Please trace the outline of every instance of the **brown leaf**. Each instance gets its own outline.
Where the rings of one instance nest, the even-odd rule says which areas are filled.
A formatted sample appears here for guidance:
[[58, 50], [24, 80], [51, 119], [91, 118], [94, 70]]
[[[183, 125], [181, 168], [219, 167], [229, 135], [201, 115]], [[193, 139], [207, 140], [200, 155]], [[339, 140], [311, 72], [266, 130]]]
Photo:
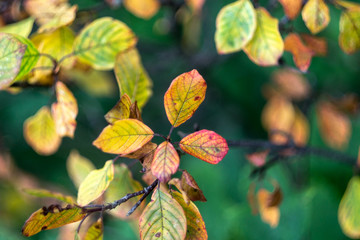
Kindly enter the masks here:
[[142, 119], [140, 109], [138, 108], [137, 101], [136, 101], [130, 105], [130, 114], [129, 118], [134, 119], [136, 119], [142, 122]]
[[327, 54], [328, 49], [327, 42], [326, 38], [316, 37], [311, 35], [305, 34], [301, 34], [301, 37], [302, 39], [305, 43], [308, 48], [314, 52], [316, 56], [326, 56]]
[[181, 185], [182, 189], [186, 192], [190, 200], [194, 201], [198, 201], [205, 202], [207, 201], [202, 191], [199, 187], [194, 178], [185, 170], [184, 169], [181, 179]]

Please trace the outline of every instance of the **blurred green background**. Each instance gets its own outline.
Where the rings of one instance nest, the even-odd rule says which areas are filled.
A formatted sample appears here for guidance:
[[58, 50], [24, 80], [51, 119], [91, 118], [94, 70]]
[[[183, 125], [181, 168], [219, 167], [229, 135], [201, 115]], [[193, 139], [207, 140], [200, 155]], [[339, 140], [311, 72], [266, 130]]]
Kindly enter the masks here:
[[[230, 140], [249, 139], [267, 139], [267, 134], [261, 124], [261, 112], [266, 100], [262, 94], [262, 86], [270, 81], [270, 75], [277, 67], [260, 67], [251, 62], [243, 52], [226, 55], [218, 55], [215, 48], [214, 37], [216, 16], [220, 9], [232, 1], [208, 0], [204, 6], [200, 20], [201, 26], [200, 38], [196, 39], [197, 32], [186, 31], [190, 26], [181, 24], [174, 19], [180, 15], [169, 7], [163, 7], [151, 20], [144, 20], [136, 17], [121, 7], [117, 9], [104, 8], [90, 17], [110, 16], [125, 22], [136, 34], [139, 38], [138, 48], [145, 67], [154, 83], [153, 96], [143, 110], [143, 121], [157, 133], [167, 134], [170, 127], [163, 105], [163, 96], [172, 80], [182, 73], [197, 68], [208, 84], [207, 97], [192, 119], [181, 126], [179, 130], [185, 132], [192, 132], [194, 124], [199, 124], [201, 129], [211, 129]], [[246, 196], [251, 180], [249, 176], [252, 168], [244, 156], [246, 152], [238, 149], [231, 149], [225, 159], [217, 165], [211, 165], [189, 156], [182, 157], [180, 169], [185, 169], [195, 178], [207, 199], [206, 203], [196, 203], [204, 219], [210, 239], [234, 240], [239, 239], [347, 239], [340, 229], [337, 218], [338, 205], [348, 182], [352, 175], [352, 167], [331, 160], [311, 156], [293, 159], [286, 164], [278, 164], [267, 172], [267, 179], [272, 178], [278, 181], [284, 195], [284, 200], [280, 207], [281, 215], [278, 227], [273, 229], [261, 221], [260, 217], [252, 215]], [[0, 144], [2, 151], [10, 154], [16, 167], [0, 166], [0, 170], [14, 176], [17, 181], [0, 178], [0, 239], [25, 239], [21, 234], [21, 228], [26, 219], [45, 202], [28, 196], [19, 192], [19, 183], [23, 188], [35, 181], [40, 187], [54, 189], [76, 196], [76, 190], [68, 176], [65, 163], [70, 151], [75, 148], [84, 156], [90, 159], [98, 168], [113, 156], [103, 153], [91, 144], [106, 125], [104, 115], [119, 99], [117, 88], [113, 95], [104, 97], [95, 97], [74, 84], [70, 87], [78, 101], [79, 107], [78, 124], [74, 139], [64, 138], [61, 147], [56, 154], [46, 157], [37, 155], [24, 140], [22, 128], [24, 121], [44, 105], [48, 105], [53, 99], [51, 89], [27, 89], [16, 95], [0, 91]], [[328, 57], [314, 57], [306, 76], [314, 90], [321, 95], [341, 96], [347, 93], [360, 94], [360, 54], [347, 55], [340, 50], [338, 42], [340, 10], [330, 7], [331, 21], [328, 27], [318, 35], [328, 38], [329, 48]], [[105, 239], [138, 239], [131, 224], [106, 215], [105, 220]], [[320, 137], [314, 109], [311, 105], [307, 114], [311, 128], [309, 145], [327, 148]], [[350, 143], [345, 152], [356, 157], [360, 141], [359, 131], [360, 127], [359, 115], [354, 115], [351, 120], [353, 129]], [[41, 232], [29, 239], [58, 239], [59, 229]], [[69, 1], [78, 5], [80, 10], [101, 4], [101, 1], [89, 0]], [[295, 29], [300, 32], [308, 32], [300, 16], [294, 22]], [[135, 178], [141, 181], [140, 163], [132, 167]], [[273, 16], [281, 17], [284, 13], [280, 5], [271, 12]], [[286, 52], [283, 57], [289, 65], [293, 65], [292, 56]], [[17, 170], [27, 174], [27, 178], [21, 179], [16, 178]], [[195, 45], [183, 40], [185, 39], [195, 40]], [[267, 7], [268, 1], [259, 1]], [[130, 160], [122, 159], [127, 164]], [[90, 18], [85, 14], [85, 20]]]

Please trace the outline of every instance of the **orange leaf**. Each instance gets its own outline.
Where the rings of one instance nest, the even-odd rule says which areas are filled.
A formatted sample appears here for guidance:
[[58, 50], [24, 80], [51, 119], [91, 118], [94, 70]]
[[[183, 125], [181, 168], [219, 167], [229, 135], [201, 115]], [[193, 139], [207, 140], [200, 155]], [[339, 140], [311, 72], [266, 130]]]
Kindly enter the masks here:
[[56, 91], [57, 98], [57, 102], [52, 104], [52, 112], [54, 119], [57, 133], [61, 136], [67, 136], [73, 138], [76, 126], [76, 117], [78, 113], [78, 109], [77, 102], [74, 96], [64, 83], [60, 82], [57, 82], [55, 87]]
[[117, 103], [105, 116], [106, 121], [111, 124], [118, 120], [125, 119], [129, 118], [130, 114], [130, 110], [131, 102], [130, 97], [126, 94], [124, 94]]
[[93, 143], [96, 147], [107, 153], [120, 154], [128, 154], [133, 152], [139, 149], [152, 139], [154, 134], [152, 130], [147, 126], [143, 123], [138, 120], [132, 119], [125, 119], [116, 121], [113, 125], [106, 126], [99, 136]]
[[124, 5], [127, 10], [136, 16], [141, 18], [148, 19], [154, 16], [158, 11], [160, 7], [160, 4], [158, 0], [124, 0]]
[[330, 20], [329, 9], [324, 0], [308, 0], [304, 7], [303, 8], [302, 13], [302, 17], [306, 25], [313, 35], [321, 31], [329, 24]]
[[195, 11], [198, 12], [200, 12], [205, 2], [205, 0], [185, 0], [185, 3], [191, 8]]
[[304, 44], [297, 33], [290, 33], [285, 39], [285, 51], [288, 51], [292, 53], [295, 64], [302, 72], [306, 72], [308, 69], [310, 65], [313, 54], [314, 55], [313, 51], [306, 46]]
[[179, 145], [181, 149], [187, 153], [200, 159], [204, 161], [212, 164], [216, 164], [224, 158], [227, 153], [229, 149], [226, 140], [216, 133], [212, 131], [206, 130], [202, 130], [191, 134], [185, 137], [181, 140]]
[[154, 155], [154, 159], [151, 166], [151, 170], [154, 176], [155, 176], [162, 182], [166, 182], [170, 180], [172, 174], [174, 174], [177, 170], [179, 165], [180, 159], [178, 154], [173, 146], [170, 142], [164, 141], [164, 142], [160, 144], [156, 150]]
[[42, 107], [35, 115], [27, 119], [24, 124], [24, 135], [25, 139], [30, 146], [39, 154], [44, 155], [50, 155], [56, 152], [61, 142], [61, 139], [56, 132], [55, 124], [48, 107]]
[[327, 40], [325, 38], [317, 37], [311, 35], [305, 34], [301, 34], [301, 37], [302, 39], [305, 43], [308, 48], [313, 51], [316, 55], [321, 56], [326, 56], [327, 52], [327, 48], [328, 48], [327, 44]]
[[290, 133], [293, 139], [296, 144], [301, 146], [305, 146], [308, 140], [309, 136], [309, 131], [310, 133], [309, 127], [309, 123], [307, 119], [300, 110], [297, 109], [296, 108], [294, 121], [292, 126], [291, 129]]
[[280, 217], [280, 212], [278, 207], [276, 206], [269, 206], [269, 201], [271, 198], [271, 193], [268, 191], [264, 189], [260, 189], [257, 194], [258, 200], [258, 204], [261, 217], [262, 221], [269, 224], [272, 228], [275, 228], [278, 224]]
[[317, 114], [319, 127], [322, 137], [328, 145], [334, 148], [339, 150], [344, 149], [347, 145], [351, 135], [351, 123], [348, 117], [342, 113], [337, 110], [333, 105], [328, 102], [321, 102], [317, 107]]
[[205, 98], [205, 94], [207, 86], [205, 81], [195, 68], [194, 70], [182, 74], [173, 80], [169, 88], [165, 94], [164, 99], [164, 103], [167, 116], [171, 124], [175, 127], [179, 126], [190, 118], [191, 118], [194, 113], [199, 106]]
[[298, 15], [301, 9], [302, 5], [302, 0], [279, 0], [280, 4], [283, 6], [284, 10], [285, 13], [288, 18], [292, 20], [293, 19], [295, 19]]

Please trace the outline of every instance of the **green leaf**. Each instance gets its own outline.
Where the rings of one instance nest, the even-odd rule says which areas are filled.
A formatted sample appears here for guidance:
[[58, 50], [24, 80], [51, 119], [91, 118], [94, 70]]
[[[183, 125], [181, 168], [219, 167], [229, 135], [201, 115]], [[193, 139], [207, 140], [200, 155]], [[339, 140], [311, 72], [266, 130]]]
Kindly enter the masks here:
[[80, 155], [78, 151], [76, 150], [72, 150], [67, 160], [67, 170], [70, 177], [76, 187], [79, 187], [80, 185], [90, 172], [95, 169], [95, 167], [92, 162], [88, 159]]
[[103, 239], [103, 235], [104, 229], [103, 222], [101, 218], [100, 217], [97, 221], [88, 228], [85, 235], [84, 240], [101, 240]]
[[74, 52], [80, 59], [89, 64], [96, 69], [101, 70], [105, 70], [112, 69], [114, 66], [116, 55], [120, 52], [125, 51], [135, 46], [137, 39], [135, 35], [127, 25], [120, 21], [108, 17], [104, 17], [94, 21], [84, 28], [74, 42]]
[[132, 102], [138, 101], [137, 102], [140, 109], [144, 106], [152, 94], [152, 82], [142, 64], [141, 59], [138, 52], [136, 48], [121, 53], [117, 56], [114, 68], [115, 73], [116, 77], [120, 90], [121, 95], [127, 94], [130, 98]]
[[235, 52], [241, 50], [252, 38], [256, 28], [256, 15], [255, 10], [252, 4], [249, 0], [240, 0], [233, 3], [229, 4], [222, 8], [217, 17], [216, 22], [216, 27], [215, 40], [217, 51], [221, 54], [225, 54]]
[[40, 197], [44, 197], [53, 198], [69, 204], [74, 204], [75, 202], [74, 198], [71, 196], [64, 195], [60, 193], [54, 192], [44, 189], [25, 189], [24, 191], [28, 194], [33, 196]]
[[347, 10], [342, 12], [340, 19], [339, 26], [340, 30], [339, 39], [339, 44], [341, 48], [345, 53], [350, 54], [354, 53], [355, 52], [360, 49], [360, 10]]
[[172, 196], [165, 192], [161, 188], [157, 188], [154, 192], [152, 196], [151, 201], [144, 210], [139, 220], [140, 236], [140, 240], [156, 239], [177, 240], [181, 240], [185, 239], [187, 226], [186, 219], [184, 211], [181, 206]]
[[28, 37], [32, 30], [34, 22], [34, 18], [30, 17], [28, 18], [23, 20], [12, 24], [7, 25], [1, 28], [0, 27], [0, 32], [15, 34], [22, 36], [26, 38]]
[[19, 72], [21, 68], [21, 62], [26, 50], [26, 45], [20, 42], [18, 39], [11, 35], [6, 33], [0, 33], [0, 45], [5, 47], [0, 47], [0, 89], [4, 89], [10, 85], [13, 81]]
[[112, 160], [108, 160], [102, 169], [96, 170], [91, 171], [89, 174], [79, 186], [77, 202], [79, 205], [84, 206], [100, 197], [109, 186], [114, 177], [114, 166]]

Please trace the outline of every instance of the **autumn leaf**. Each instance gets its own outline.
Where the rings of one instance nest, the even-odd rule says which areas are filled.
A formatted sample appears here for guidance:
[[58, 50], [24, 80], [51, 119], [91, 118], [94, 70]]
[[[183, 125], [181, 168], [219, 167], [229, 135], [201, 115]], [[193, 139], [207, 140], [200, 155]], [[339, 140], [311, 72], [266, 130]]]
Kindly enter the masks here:
[[295, 143], [300, 146], [305, 146], [309, 138], [310, 132], [310, 128], [309, 123], [307, 119], [302, 112], [298, 109], [296, 109], [295, 114], [294, 122], [293, 123], [290, 131], [290, 135], [291, 135]]
[[307, 47], [314, 52], [316, 56], [326, 56], [328, 50], [327, 41], [325, 38], [317, 37], [307, 34], [301, 34], [301, 38], [304, 42]]
[[208, 237], [204, 221], [198, 209], [195, 204], [191, 201], [188, 205], [184, 200], [184, 199], [180, 193], [176, 192], [172, 191], [174, 192], [171, 192], [172, 197], [180, 204], [184, 211], [186, 217], [187, 225], [187, 231], [185, 239], [188, 240], [206, 240], [209, 238]]
[[296, 18], [300, 12], [300, 11], [302, 7], [302, 0], [279, 0], [279, 1], [282, 6], [287, 17], [292, 20]]
[[133, 159], [139, 159], [140, 161], [148, 155], [155, 151], [158, 145], [152, 142], [149, 142], [142, 147], [136, 151], [126, 155], [124, 155], [122, 156], [128, 158]]
[[154, 134], [152, 130], [147, 126], [143, 123], [138, 120], [132, 119], [125, 119], [116, 121], [113, 125], [106, 126], [97, 139], [92, 143], [97, 147], [103, 151], [109, 153], [117, 154], [121, 154], [125, 155], [133, 152], [139, 149], [152, 139]]
[[256, 152], [248, 154], [245, 155], [246, 159], [254, 166], [256, 167], [260, 167], [264, 165], [266, 163], [266, 159], [269, 153], [269, 150], [264, 150], [266, 151]]
[[193, 177], [185, 170], [183, 170], [183, 173], [181, 179], [181, 188], [186, 194], [188, 198], [192, 201], [197, 201], [206, 202], [207, 200], [204, 195], [202, 191]]
[[67, 136], [73, 138], [76, 126], [76, 118], [78, 111], [77, 101], [71, 91], [67, 88], [65, 84], [59, 81], [55, 84], [55, 89], [57, 98], [57, 102], [52, 104], [52, 112], [55, 122], [56, 130], [59, 136]]
[[130, 12], [134, 14], [135, 16], [146, 19], [149, 19], [155, 15], [158, 11], [160, 7], [160, 3], [159, 0], [124, 0], [123, 4], [126, 9]]
[[356, 239], [360, 238], [360, 204], [359, 206], [360, 198], [360, 176], [353, 176], [349, 182], [346, 190], [341, 200], [338, 211], [338, 217], [339, 223], [345, 235], [351, 238]]
[[151, 199], [150, 203], [147, 205], [139, 219], [140, 238], [141, 240], [156, 239], [154, 238], [165, 239], [180, 240], [185, 239], [187, 227], [187, 223], [186, 218], [184, 211], [179, 203], [169, 194], [165, 192], [160, 188], [157, 188], [154, 192]]
[[130, 98], [127, 94], [124, 94], [117, 103], [105, 116], [105, 118], [108, 123], [113, 124], [118, 120], [126, 119], [129, 118], [130, 114], [131, 99]]
[[339, 39], [339, 44], [341, 48], [345, 53], [350, 54], [351, 54], [360, 49], [360, 9], [356, 9], [358, 10], [347, 10], [342, 12], [340, 19], [339, 26], [340, 30]]
[[102, 240], [103, 238], [104, 228], [102, 218], [100, 218], [90, 226], [86, 231], [85, 235], [83, 239], [86, 240]]
[[22, 43], [10, 34], [4, 33], [0, 33], [0, 41], [1, 45], [6, 46], [1, 48], [0, 51], [0, 89], [4, 89], [11, 85], [11, 84], [19, 72], [22, 63], [22, 59], [26, 50], [26, 45]]
[[65, 203], [71, 204], [75, 204], [75, 201], [73, 197], [72, 196], [68, 196], [61, 193], [55, 192], [50, 191], [45, 189], [24, 189], [24, 192], [30, 195], [38, 197], [44, 197], [56, 199], [61, 201]]
[[[141, 183], [133, 179], [132, 174], [128, 167], [124, 163], [119, 165], [115, 165], [114, 178], [107, 190], [105, 194], [105, 200], [108, 202], [112, 202], [121, 198], [127, 194], [143, 190]], [[119, 206], [115, 209], [109, 212], [111, 214], [122, 219], [137, 219], [140, 215], [145, 206], [145, 201], [136, 209], [134, 213], [129, 216], [127, 216], [128, 211], [132, 208], [141, 197], [142, 196], [138, 196], [130, 199]]]
[[181, 149], [187, 153], [200, 159], [204, 161], [212, 164], [216, 164], [220, 162], [224, 158], [227, 153], [229, 149], [226, 140], [216, 133], [212, 131], [208, 130], [202, 130], [191, 134], [185, 137], [181, 140], [179, 145]]
[[81, 183], [91, 171], [95, 169], [95, 167], [90, 160], [80, 155], [78, 151], [73, 149], [70, 153], [69, 157], [68, 157], [66, 165], [68, 173], [72, 181], [77, 188], [79, 187]]
[[14, 34], [16, 34], [26, 38], [28, 37], [32, 30], [34, 22], [34, 18], [30, 17], [15, 23], [6, 25], [6, 26], [0, 28], [0, 32]]
[[350, 1], [336, 0], [334, 1], [336, 5], [346, 9], [349, 10], [354, 10], [359, 11], [360, 9], [360, 4], [358, 3], [357, 3]]
[[268, 66], [277, 65], [280, 57], [282, 56], [284, 48], [284, 44], [278, 28], [278, 19], [274, 18], [263, 8], [256, 9], [257, 23], [256, 29], [253, 37], [247, 45], [245, 46], [244, 51], [253, 62], [261, 66]]
[[205, 4], [205, 0], [185, 0], [185, 3], [192, 9], [196, 12], [200, 12], [201, 11], [204, 4]]
[[207, 85], [205, 81], [195, 68], [194, 70], [182, 74], [173, 80], [169, 88], [165, 94], [164, 99], [164, 104], [166, 112], [168, 119], [173, 126], [176, 127], [180, 125], [186, 121], [191, 118], [194, 113], [205, 98], [205, 96]]
[[329, 24], [330, 20], [329, 9], [324, 0], [309, 0], [305, 5], [303, 8], [302, 13], [302, 17], [308, 29], [310, 30], [312, 34], [315, 34], [323, 30]]
[[156, 150], [154, 154], [154, 159], [151, 166], [151, 170], [154, 176], [155, 176], [162, 182], [166, 182], [170, 180], [172, 174], [176, 173], [177, 170], [180, 162], [180, 159], [178, 154], [176, 150], [170, 142], [166, 141], [165, 141], [159, 145]]
[[46, 23], [41, 26], [38, 30], [39, 33], [50, 31], [53, 31], [61, 27], [67, 26], [73, 24], [71, 23], [75, 20], [77, 9], [77, 5], [75, 5], [71, 7], [66, 5], [61, 5], [63, 6], [57, 7], [57, 9], [56, 14]]
[[260, 215], [263, 222], [267, 223], [273, 228], [277, 227], [280, 217], [280, 212], [278, 207], [276, 206], [268, 206], [271, 204], [269, 204], [271, 197], [271, 193], [265, 189], [260, 189], [257, 194], [258, 204]]
[[33, 236], [41, 231], [46, 230], [57, 228], [71, 223], [79, 221], [84, 218], [86, 214], [82, 213], [82, 209], [77, 207], [68, 205], [65, 209], [60, 206], [56, 205], [52, 205], [48, 208], [44, 207], [33, 213], [25, 223], [22, 229], [22, 234], [27, 237]]
[[286, 37], [284, 41], [285, 45], [285, 51], [291, 52], [292, 53], [295, 64], [302, 72], [306, 72], [308, 69], [310, 65], [312, 57], [314, 54], [314, 52], [306, 46], [304, 44], [298, 34], [294, 33], [291, 33]]
[[221, 54], [225, 54], [235, 52], [241, 50], [252, 38], [255, 32], [256, 26], [256, 13], [254, 8], [252, 4], [249, 0], [239, 0], [227, 5], [221, 9], [216, 19], [216, 25], [215, 40], [217, 51]]
[[42, 107], [35, 115], [27, 119], [24, 123], [24, 137], [27, 142], [38, 154], [43, 155], [50, 155], [56, 152], [61, 142], [61, 138], [58, 135], [55, 128], [55, 123], [48, 107]]
[[116, 56], [119, 52], [122, 52], [134, 47], [137, 41], [135, 35], [127, 25], [122, 22], [109, 17], [104, 17], [95, 20], [84, 28], [76, 38], [74, 44], [74, 54], [80, 59], [98, 70], [108, 70], [114, 67]]
[[109, 186], [114, 177], [114, 166], [112, 160], [108, 160], [105, 164], [103, 168], [96, 170], [91, 171], [88, 175], [79, 186], [77, 202], [80, 206], [84, 206], [100, 197]]
[[130, 98], [132, 102], [138, 101], [137, 102], [140, 109], [144, 106], [152, 94], [152, 82], [141, 62], [141, 59], [138, 52], [136, 48], [133, 48], [129, 50], [119, 53], [116, 59], [114, 70], [117, 81], [119, 86], [120, 94], [122, 95], [127, 94]]

